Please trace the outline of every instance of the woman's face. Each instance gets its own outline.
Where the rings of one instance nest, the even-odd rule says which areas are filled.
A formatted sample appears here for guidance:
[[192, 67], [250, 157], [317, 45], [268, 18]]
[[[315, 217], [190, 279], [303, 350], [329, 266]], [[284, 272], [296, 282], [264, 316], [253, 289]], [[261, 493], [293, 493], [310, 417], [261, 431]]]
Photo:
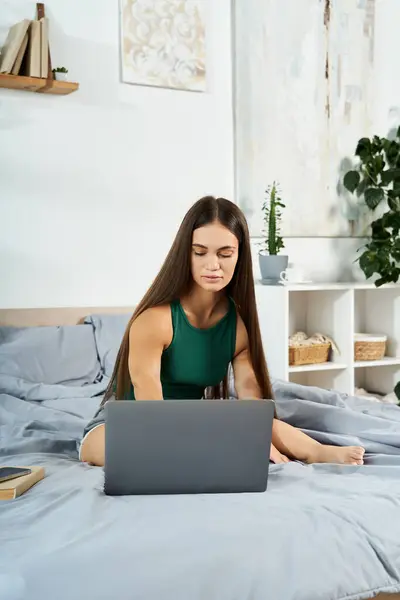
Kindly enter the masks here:
[[233, 276], [238, 259], [239, 243], [237, 238], [225, 227], [218, 222], [217, 222], [198, 228], [193, 232], [192, 241], [192, 251], [191, 266], [193, 278], [197, 285], [207, 291], [218, 292], [228, 285]]

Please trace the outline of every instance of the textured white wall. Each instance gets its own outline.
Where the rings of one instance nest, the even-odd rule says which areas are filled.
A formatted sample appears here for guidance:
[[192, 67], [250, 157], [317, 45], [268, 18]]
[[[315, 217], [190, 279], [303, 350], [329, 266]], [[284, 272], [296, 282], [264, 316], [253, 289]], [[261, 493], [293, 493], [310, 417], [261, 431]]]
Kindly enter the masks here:
[[[64, 97], [0, 90], [0, 308], [19, 307], [101, 305], [133, 305], [141, 297], [159, 268], [187, 208], [200, 196], [209, 193], [233, 197], [233, 151], [231, 61], [231, 0], [209, 1], [207, 13], [208, 93], [185, 92], [120, 84], [119, 43], [119, 0], [47, 0], [46, 6], [50, 20], [53, 62], [69, 68], [71, 78], [80, 82], [80, 91]], [[0, 0], [0, 45], [5, 38], [9, 27], [22, 18], [34, 18], [35, 3], [22, 0]]]
[[[267, 185], [276, 179], [280, 182], [287, 208], [284, 214], [284, 231], [286, 235], [311, 237], [363, 235], [366, 231], [366, 220], [339, 184], [353, 156], [357, 140], [362, 136], [375, 134], [386, 135], [390, 129], [400, 123], [400, 79], [398, 75], [400, 4], [398, 0], [263, 0], [238, 0], [235, 4], [235, 101], [237, 198], [250, 220], [252, 232], [257, 236], [261, 228], [260, 208]], [[335, 261], [335, 253], [324, 258]]]
[[[185, 210], [199, 196], [207, 192], [233, 197], [233, 170], [230, 0], [208, 1], [208, 94], [197, 94], [124, 85], [119, 82], [118, 0], [69, 0], [48, 0], [46, 4], [51, 20], [54, 63], [68, 65], [71, 76], [81, 82], [80, 92], [64, 98], [0, 90], [0, 308], [69, 305], [131, 305], [137, 301], [159, 268]], [[253, 105], [241, 103], [242, 164], [251, 169], [244, 182], [252, 196], [252, 204], [247, 202], [248, 214], [256, 214], [266, 184], [274, 178], [281, 179], [288, 205], [286, 230], [293, 233], [301, 222], [304, 239], [286, 239], [290, 260], [304, 269], [306, 276], [321, 281], [361, 277], [353, 262], [360, 239], [315, 238], [322, 230], [350, 232], [346, 221], [325, 215], [333, 199], [336, 214], [334, 193], [339, 158], [352, 155], [356, 141], [373, 114], [371, 129], [382, 134], [400, 120], [400, 79], [398, 75], [400, 4], [399, 0], [331, 0], [331, 46], [343, 52], [340, 96], [335, 51], [329, 64], [331, 113], [335, 134], [328, 137], [337, 154], [321, 166], [319, 152], [325, 157], [327, 122], [325, 107], [327, 87], [324, 77], [324, 0], [285, 0], [285, 11], [278, 0], [235, 0], [239, 10], [243, 8], [240, 44], [251, 52], [251, 61], [243, 54], [236, 57], [250, 64], [239, 73], [237, 94], [251, 96], [257, 81], [260, 95]], [[351, 87], [343, 30], [339, 15], [349, 9], [356, 34], [350, 33], [352, 65], [366, 60], [371, 32], [360, 34], [360, 27], [370, 13], [374, 3], [374, 73], [352, 69], [356, 83], [371, 94], [362, 102]], [[12, 23], [34, 14], [35, 3], [24, 0], [0, 0], [0, 45]], [[259, 35], [266, 36], [272, 55], [272, 73], [262, 71], [265, 60]], [[251, 220], [254, 230], [260, 231], [257, 215]], [[254, 260], [258, 277], [257, 249], [255, 245]], [[344, 102], [351, 98], [351, 112]], [[268, 24], [262, 15], [268, 10]]]

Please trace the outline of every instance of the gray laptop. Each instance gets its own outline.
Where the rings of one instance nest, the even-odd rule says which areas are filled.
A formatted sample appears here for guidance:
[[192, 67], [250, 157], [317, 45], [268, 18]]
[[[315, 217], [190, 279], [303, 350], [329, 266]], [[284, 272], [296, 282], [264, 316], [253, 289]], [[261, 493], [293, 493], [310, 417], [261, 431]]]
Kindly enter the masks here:
[[106, 416], [104, 490], [107, 495], [225, 493], [252, 492], [264, 492], [267, 486], [274, 406], [274, 402], [270, 400], [170, 400], [166, 401], [113, 401], [106, 403], [105, 410]]

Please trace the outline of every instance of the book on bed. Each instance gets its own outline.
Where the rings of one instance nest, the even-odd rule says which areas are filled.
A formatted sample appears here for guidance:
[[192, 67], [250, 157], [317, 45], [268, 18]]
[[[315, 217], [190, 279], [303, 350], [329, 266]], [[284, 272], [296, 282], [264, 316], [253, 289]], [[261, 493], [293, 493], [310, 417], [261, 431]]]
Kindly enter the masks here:
[[0, 500], [7, 500], [14, 499], [20, 496], [38, 482], [45, 477], [44, 467], [34, 466], [25, 467], [23, 468], [28, 468], [32, 471], [30, 474], [0, 483]]

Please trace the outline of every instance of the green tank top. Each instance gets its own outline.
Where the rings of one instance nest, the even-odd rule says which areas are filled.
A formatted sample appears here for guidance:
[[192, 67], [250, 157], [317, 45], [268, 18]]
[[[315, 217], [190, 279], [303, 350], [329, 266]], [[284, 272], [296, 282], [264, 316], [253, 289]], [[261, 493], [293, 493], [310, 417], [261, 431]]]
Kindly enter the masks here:
[[[227, 374], [228, 368], [235, 354], [236, 340], [237, 317], [236, 308], [233, 300], [229, 297], [229, 308], [227, 314], [213, 327], [206, 329], [200, 329], [193, 326], [189, 321], [183, 309], [179, 300], [171, 303], [171, 311], [173, 331], [172, 341], [168, 348], [163, 352], [161, 360], [161, 381], [164, 399], [201, 399], [204, 395], [205, 388], [219, 384]], [[130, 398], [134, 400], [134, 391], [132, 386]]]

